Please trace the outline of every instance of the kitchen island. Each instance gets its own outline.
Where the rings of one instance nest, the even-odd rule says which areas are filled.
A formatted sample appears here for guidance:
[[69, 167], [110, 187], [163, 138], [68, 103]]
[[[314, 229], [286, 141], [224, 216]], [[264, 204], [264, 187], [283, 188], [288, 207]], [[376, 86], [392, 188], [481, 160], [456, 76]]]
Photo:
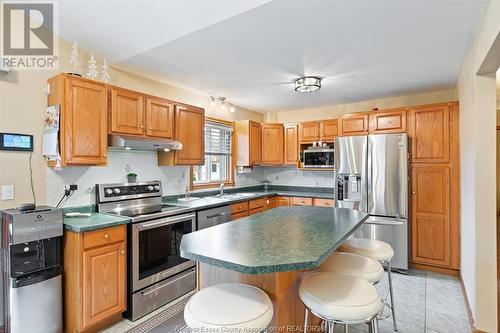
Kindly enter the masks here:
[[294, 331], [302, 324], [304, 308], [298, 296], [298, 289], [300, 281], [308, 272], [315, 269], [334, 251], [367, 219], [368, 215], [361, 212], [345, 208], [333, 208], [302, 206], [282, 207], [185, 235], [182, 239], [180, 250], [182, 257], [197, 261], [198, 273], [198, 289], [220, 283], [231, 282], [239, 282], [254, 285], [262, 289], [270, 296], [274, 306], [274, 316], [271, 326], [282, 331]]

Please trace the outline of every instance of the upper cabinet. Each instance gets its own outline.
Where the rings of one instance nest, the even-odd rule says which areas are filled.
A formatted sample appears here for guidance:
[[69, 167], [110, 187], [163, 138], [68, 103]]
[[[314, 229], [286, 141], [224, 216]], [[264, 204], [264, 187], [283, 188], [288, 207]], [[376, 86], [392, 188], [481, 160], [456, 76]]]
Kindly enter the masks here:
[[261, 165], [284, 165], [284, 141], [283, 124], [262, 124], [262, 156]]
[[174, 156], [175, 165], [200, 165], [204, 164], [205, 153], [204, 140], [204, 124], [205, 120], [204, 113], [204, 109], [192, 106], [182, 105], [183, 106], [177, 105], [175, 112], [175, 139], [181, 142], [183, 146], [182, 150], [175, 151]]
[[299, 154], [298, 131], [298, 124], [284, 124], [284, 164], [289, 165], [297, 165], [299, 161]]
[[333, 142], [338, 134], [338, 123], [336, 119], [329, 120], [313, 121], [299, 123], [299, 139], [300, 143], [310, 143], [314, 141]]
[[338, 120], [338, 136], [364, 135], [368, 134], [368, 113], [355, 113], [349, 114], [341, 115]]
[[75, 165], [103, 165], [107, 163], [107, 117], [108, 97], [107, 89], [104, 84], [90, 80], [65, 74], [61, 74], [48, 80], [50, 87], [50, 93], [48, 97], [48, 105], [60, 105], [60, 150], [62, 166]]
[[407, 110], [404, 108], [400, 108], [398, 109], [394, 109], [378, 111], [371, 112], [369, 115], [369, 133], [372, 134], [403, 133], [407, 131], [406, 119], [407, 115]]
[[154, 137], [166, 138], [170, 139], [174, 138], [174, 104], [164, 99], [151, 97], [146, 97], [146, 135]]
[[412, 108], [409, 113], [409, 134], [412, 139], [412, 149], [411, 154], [412, 158], [412, 162], [420, 162], [425, 163], [434, 162], [447, 163], [450, 159], [450, 104], [437, 104], [433, 105]]
[[236, 153], [236, 166], [253, 166], [261, 164], [262, 134], [261, 123], [249, 120], [235, 122]]
[[142, 94], [128, 90], [114, 87], [110, 89], [111, 101], [110, 124], [111, 126], [110, 131], [114, 133], [118, 133], [136, 135], [144, 135], [144, 98]]

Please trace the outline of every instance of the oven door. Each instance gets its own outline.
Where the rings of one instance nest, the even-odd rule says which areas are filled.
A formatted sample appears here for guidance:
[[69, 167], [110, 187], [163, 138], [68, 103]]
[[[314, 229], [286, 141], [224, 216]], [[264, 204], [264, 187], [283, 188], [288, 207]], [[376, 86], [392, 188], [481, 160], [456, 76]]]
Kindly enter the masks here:
[[334, 149], [317, 149], [315, 150], [307, 150], [303, 152], [304, 158], [304, 167], [323, 168], [334, 168]]
[[195, 214], [187, 214], [157, 219], [132, 225], [132, 286], [134, 292], [167, 278], [179, 272], [195, 266], [194, 262], [181, 257], [179, 248], [182, 236], [195, 230]]

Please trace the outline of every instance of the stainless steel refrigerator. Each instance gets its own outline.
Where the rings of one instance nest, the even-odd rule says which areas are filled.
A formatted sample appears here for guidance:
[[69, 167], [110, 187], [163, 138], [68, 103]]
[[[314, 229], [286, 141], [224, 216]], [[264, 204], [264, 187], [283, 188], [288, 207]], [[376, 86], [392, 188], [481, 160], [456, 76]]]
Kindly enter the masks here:
[[377, 135], [343, 137], [338, 137], [335, 142], [335, 203], [337, 207], [346, 207], [356, 209], [367, 213], [371, 216], [352, 236], [370, 238], [387, 242], [393, 247], [395, 254], [391, 264], [394, 270], [408, 271], [408, 186], [409, 182], [408, 173], [408, 134], [377, 134]]

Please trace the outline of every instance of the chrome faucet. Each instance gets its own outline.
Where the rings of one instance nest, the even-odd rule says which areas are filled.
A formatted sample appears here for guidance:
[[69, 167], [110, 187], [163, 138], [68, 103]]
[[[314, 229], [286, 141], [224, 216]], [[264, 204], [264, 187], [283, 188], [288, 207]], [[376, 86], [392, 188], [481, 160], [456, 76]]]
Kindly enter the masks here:
[[224, 193], [224, 183], [221, 183], [220, 188], [220, 194], [218, 195], [222, 196]]
[[188, 186], [186, 186], [185, 194], [185, 198], [188, 199], [190, 198], [190, 187]]

